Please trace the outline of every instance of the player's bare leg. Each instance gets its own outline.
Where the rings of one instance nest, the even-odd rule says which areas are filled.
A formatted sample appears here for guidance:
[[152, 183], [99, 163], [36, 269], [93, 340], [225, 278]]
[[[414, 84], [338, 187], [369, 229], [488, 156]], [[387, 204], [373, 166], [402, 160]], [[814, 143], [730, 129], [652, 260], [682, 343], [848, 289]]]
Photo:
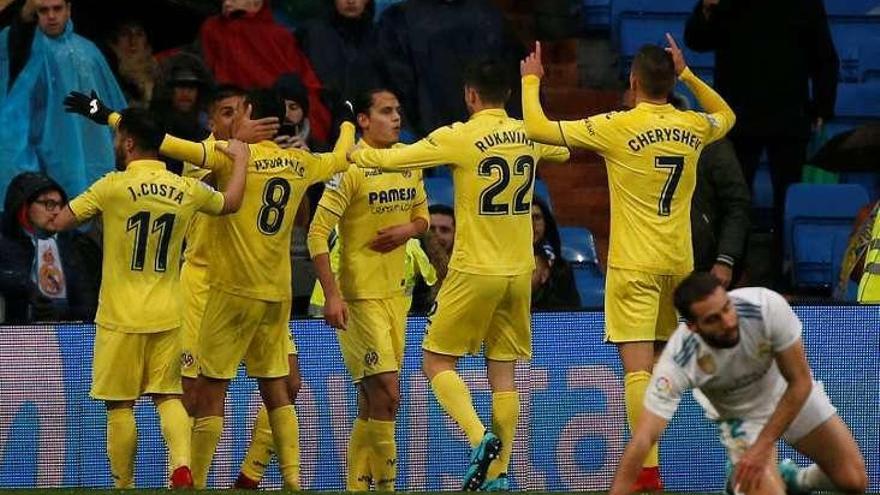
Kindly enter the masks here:
[[[255, 419], [250, 444], [233, 487], [239, 489], [257, 489], [260, 482], [275, 450], [274, 441], [266, 407], [263, 405], [259, 410]], [[301, 387], [302, 382], [298, 365], [298, 359], [296, 354], [288, 354], [289, 373], [286, 382], [291, 403], [295, 402]]]
[[170, 487], [175, 488], [192, 488], [194, 484], [190, 466], [191, 462], [191, 436], [192, 432], [190, 416], [184, 407], [180, 395], [153, 394], [152, 399], [159, 415], [161, 431], [168, 450], [168, 457], [170, 472]]
[[182, 402], [190, 417], [195, 417], [196, 405], [198, 400], [197, 396], [198, 392], [197, 385], [197, 379], [188, 377], [181, 377], [181, 382], [183, 391]]
[[195, 488], [202, 489], [206, 488], [208, 473], [223, 427], [224, 403], [229, 380], [209, 378], [199, 374], [195, 385], [199, 392], [195, 404], [195, 409], [193, 417], [191, 442], [192, 448], [192, 462], [191, 466]]
[[795, 478], [786, 480], [790, 490], [794, 490], [806, 493], [812, 491], [836, 491], [850, 493], [864, 493], [868, 485], [865, 462], [851, 433], [839, 416], [834, 415], [792, 446], [816, 463], [793, 473]]
[[456, 422], [466, 435], [472, 447], [471, 462], [464, 479], [463, 490], [468, 491], [476, 490], [482, 485], [490, 463], [498, 454], [502, 447], [501, 442], [495, 434], [485, 429], [474, 408], [470, 392], [467, 386], [455, 370], [459, 357], [438, 354], [427, 350], [423, 350], [423, 370], [430, 383], [435, 396], [443, 409]]
[[737, 495], [786, 495], [786, 489], [783, 481], [779, 474], [776, 461], [777, 455], [777, 451], [774, 447], [770, 453], [766, 468], [761, 479], [757, 481], [754, 485], [745, 489], [740, 486], [733, 486], [733, 492]]
[[481, 487], [481, 491], [510, 491], [509, 482], [507, 477], [516, 429], [519, 418], [520, 406], [519, 398], [514, 379], [516, 361], [499, 361], [487, 359], [486, 363], [489, 383], [492, 391], [492, 430], [501, 439], [502, 447], [498, 458], [491, 463], [487, 472], [486, 480]]
[[135, 401], [106, 401], [107, 415], [107, 452], [112, 476], [115, 488], [125, 489], [134, 487], [134, 464], [137, 440], [137, 431], [133, 409]]
[[286, 489], [300, 490], [299, 426], [297, 414], [290, 398], [288, 390], [288, 376], [275, 378], [262, 378], [258, 379], [261, 396], [266, 407], [279, 465]]
[[395, 491], [397, 459], [395, 435], [396, 417], [400, 402], [399, 377], [397, 372], [388, 372], [366, 377], [362, 380], [361, 385], [364, 392], [369, 413], [368, 432], [367, 436], [372, 450], [370, 465], [370, 471], [374, 478], [376, 491]]
[[[624, 370], [624, 390], [626, 411], [630, 432], [634, 430], [643, 409], [644, 398], [657, 355], [654, 341], [642, 341], [640, 342], [623, 342], [617, 344], [619, 354]], [[643, 466], [633, 490], [637, 492], [662, 490], [662, 481], [660, 477], [658, 447], [655, 443], [649, 452], [644, 462]]]

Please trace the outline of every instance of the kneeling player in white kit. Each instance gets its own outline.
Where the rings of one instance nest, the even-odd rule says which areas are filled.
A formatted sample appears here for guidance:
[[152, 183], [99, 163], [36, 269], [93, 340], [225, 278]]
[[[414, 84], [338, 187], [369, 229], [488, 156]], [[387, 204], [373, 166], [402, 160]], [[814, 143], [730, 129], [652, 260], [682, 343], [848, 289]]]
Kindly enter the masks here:
[[[765, 494], [806, 493], [815, 490], [832, 490], [853, 493], [863, 493], [868, 485], [864, 461], [848, 428], [837, 415], [820, 383], [813, 381], [801, 340], [802, 324], [783, 297], [765, 288], [745, 288], [727, 292], [713, 275], [693, 272], [675, 290], [675, 306], [686, 321], [674, 332], [656, 366], [645, 399], [645, 410], [620, 461], [610, 494], [629, 494], [648, 449], [656, 442], [677, 408], [684, 391], [691, 388], [710, 418], [718, 424], [721, 439], [734, 466], [731, 484], [736, 492], [748, 495]], [[779, 475], [776, 464], [776, 443], [779, 437], [816, 463], [799, 470], [790, 465]]]

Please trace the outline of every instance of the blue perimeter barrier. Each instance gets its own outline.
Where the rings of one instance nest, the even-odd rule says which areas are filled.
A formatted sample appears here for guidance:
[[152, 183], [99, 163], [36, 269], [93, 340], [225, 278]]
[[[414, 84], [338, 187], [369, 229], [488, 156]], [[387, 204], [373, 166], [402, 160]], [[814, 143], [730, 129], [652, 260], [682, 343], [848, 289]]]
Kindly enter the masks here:
[[[606, 489], [626, 441], [622, 375], [614, 347], [602, 343], [603, 317], [602, 313], [563, 313], [534, 315], [534, 360], [518, 368], [522, 410], [511, 474], [515, 489], [561, 491]], [[0, 487], [109, 487], [111, 482], [105, 451], [105, 416], [103, 404], [88, 398], [94, 326], [82, 324], [50, 326], [0, 327]], [[821, 380], [843, 419], [850, 426], [867, 460], [872, 492], [880, 488], [880, 307], [800, 307], [795, 309], [803, 321], [807, 352], [815, 377]], [[355, 406], [355, 393], [345, 373], [334, 334], [317, 320], [292, 322], [298, 344], [304, 385], [297, 401], [301, 427], [302, 487], [314, 490], [343, 490], [345, 449]], [[464, 437], [441, 411], [419, 369], [424, 318], [412, 318], [410, 324], [401, 386], [402, 402], [398, 424], [398, 490], [423, 491], [458, 489], [469, 451]], [[661, 441], [661, 464], [668, 491], [721, 491], [725, 457], [715, 431], [689, 394]], [[212, 486], [225, 488], [232, 483], [246, 448], [259, 400], [254, 381], [241, 378], [232, 383], [226, 409], [226, 426], [209, 479]], [[160, 487], [165, 484], [166, 456], [153, 406], [142, 400], [136, 410], [139, 431], [136, 484], [140, 487]], [[491, 398], [479, 358], [469, 358], [462, 361], [461, 372], [472, 389], [482, 417], [488, 425]], [[280, 487], [280, 476], [273, 460], [263, 486]], [[780, 455], [807, 462], [785, 447]]]

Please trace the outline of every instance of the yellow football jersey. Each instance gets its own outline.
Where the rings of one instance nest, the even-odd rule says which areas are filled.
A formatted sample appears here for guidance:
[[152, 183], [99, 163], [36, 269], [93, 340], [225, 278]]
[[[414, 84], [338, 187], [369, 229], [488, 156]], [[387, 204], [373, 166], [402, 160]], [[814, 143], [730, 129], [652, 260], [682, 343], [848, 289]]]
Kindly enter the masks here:
[[[419, 217], [429, 221], [426, 198], [421, 171], [383, 172], [377, 169], [366, 169], [351, 167], [347, 171], [337, 174], [327, 184], [309, 232], [309, 248], [311, 256], [328, 252], [327, 240], [337, 221], [339, 226], [340, 260], [337, 276], [341, 293], [346, 300], [384, 298], [403, 295], [406, 289], [405, 270], [406, 249], [403, 245], [388, 253], [381, 253], [370, 249], [369, 244], [383, 228], [408, 223]], [[369, 147], [362, 140], [361, 147]]]
[[735, 118], [732, 111], [715, 92], [687, 70], [680, 77], [690, 87], [704, 107], [715, 112], [680, 111], [669, 105], [659, 105], [642, 102], [633, 110], [600, 114], [582, 120], [555, 122], [538, 136], [530, 120], [540, 109], [538, 101], [538, 79], [532, 75], [523, 78], [523, 99], [526, 124], [530, 137], [544, 141], [543, 135], [551, 135], [546, 141], [596, 151], [605, 158], [610, 192], [611, 215], [608, 266], [657, 274], [684, 274], [693, 270], [690, 208], [697, 175], [697, 162], [704, 146], [724, 136], [733, 125]]
[[[208, 264], [208, 259], [211, 240], [215, 237], [209, 232], [213, 219], [208, 215], [197, 213], [190, 222], [185, 237], [184, 261], [192, 267], [206, 268]], [[210, 170], [197, 167], [189, 163], [184, 163], [183, 176], [190, 177], [204, 181], [206, 177], [212, 174]], [[209, 136], [204, 142], [214, 141], [213, 136]]]
[[126, 171], [109, 173], [72, 201], [69, 206], [77, 220], [81, 222], [99, 213], [103, 214], [103, 251], [102, 278], [96, 322], [103, 327], [124, 332], [156, 332], [180, 326], [181, 316], [179, 289], [179, 260], [184, 234], [191, 218], [198, 211], [214, 215], [220, 214], [224, 206], [224, 195], [198, 180], [178, 176], [166, 170], [164, 163], [152, 160], [140, 160], [129, 163]]
[[409, 170], [449, 164], [453, 171], [456, 230], [453, 251], [449, 267], [462, 272], [489, 275], [515, 275], [533, 271], [531, 205], [536, 167], [539, 160], [566, 161], [570, 155], [566, 148], [541, 144], [527, 138], [521, 121], [509, 118], [503, 109], [488, 109], [473, 114], [467, 122], [439, 128], [417, 143], [397, 149], [359, 149], [352, 153], [352, 159], [360, 167], [376, 167], [386, 170]]
[[[326, 180], [349, 167], [344, 154], [354, 143], [354, 130], [352, 124], [347, 123], [342, 126], [340, 137], [333, 152], [317, 154], [297, 149], [283, 149], [269, 140], [251, 146], [244, 197], [240, 210], [213, 222], [212, 232], [217, 244], [210, 257], [208, 281], [211, 286], [245, 297], [269, 301], [288, 300], [292, 297], [290, 251], [293, 220], [297, 209], [309, 185]], [[214, 171], [218, 185], [224, 187], [230, 176], [232, 160], [224, 154], [214, 149], [216, 142], [195, 143], [167, 136], [161, 146], [162, 153], [177, 159], [185, 160]]]

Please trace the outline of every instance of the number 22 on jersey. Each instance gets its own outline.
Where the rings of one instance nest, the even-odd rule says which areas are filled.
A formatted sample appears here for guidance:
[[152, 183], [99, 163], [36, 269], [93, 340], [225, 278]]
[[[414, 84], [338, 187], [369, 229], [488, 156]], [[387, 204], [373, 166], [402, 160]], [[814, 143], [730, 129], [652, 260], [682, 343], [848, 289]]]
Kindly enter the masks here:
[[[514, 215], [531, 214], [531, 203], [525, 200], [532, 188], [535, 172], [534, 160], [532, 156], [524, 155], [517, 158], [514, 162], [512, 172], [510, 166], [506, 159], [496, 156], [487, 157], [478, 164], [478, 174], [482, 177], [492, 177], [496, 171], [499, 177], [480, 194], [479, 205], [479, 214], [484, 215], [508, 215], [512, 211]], [[505, 202], [497, 202], [497, 196], [506, 190], [510, 186], [511, 178], [524, 177], [525, 179], [516, 189], [512, 199], [512, 205]]]

